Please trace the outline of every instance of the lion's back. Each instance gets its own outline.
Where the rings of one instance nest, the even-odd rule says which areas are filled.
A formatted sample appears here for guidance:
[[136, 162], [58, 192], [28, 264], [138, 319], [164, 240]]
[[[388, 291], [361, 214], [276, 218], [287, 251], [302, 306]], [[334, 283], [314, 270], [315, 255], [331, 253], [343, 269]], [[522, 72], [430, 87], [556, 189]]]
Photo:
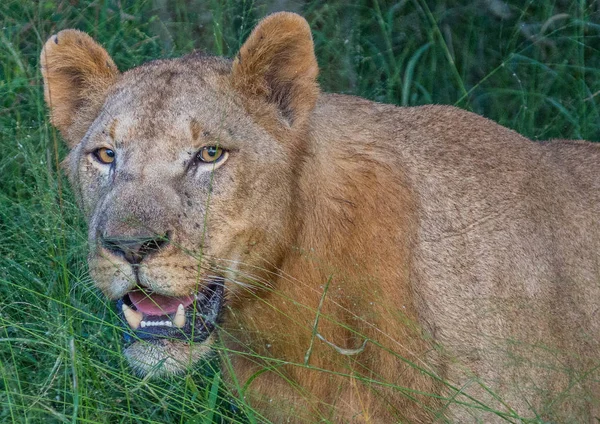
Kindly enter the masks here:
[[[396, 169], [414, 197], [417, 230], [412, 245], [412, 282], [420, 324], [452, 359], [447, 378], [459, 386], [468, 382], [473, 373], [483, 379], [492, 391], [502, 390], [503, 400], [517, 410], [528, 411], [530, 399], [543, 399], [536, 407], [562, 410], [564, 419], [585, 416], [584, 394], [591, 388], [572, 388], [572, 377], [585, 372], [600, 356], [600, 323], [595, 315], [600, 294], [600, 270], [597, 253], [600, 249], [600, 177], [596, 171], [600, 161], [600, 147], [590, 143], [561, 140], [541, 143], [531, 141], [513, 131], [472, 113], [445, 106], [398, 108], [340, 96], [327, 96], [324, 122], [337, 123], [327, 142], [377, 145], [381, 160]], [[538, 396], [541, 389], [567, 393], [563, 404]], [[497, 402], [476, 383], [468, 392], [486, 399], [488, 406]]]

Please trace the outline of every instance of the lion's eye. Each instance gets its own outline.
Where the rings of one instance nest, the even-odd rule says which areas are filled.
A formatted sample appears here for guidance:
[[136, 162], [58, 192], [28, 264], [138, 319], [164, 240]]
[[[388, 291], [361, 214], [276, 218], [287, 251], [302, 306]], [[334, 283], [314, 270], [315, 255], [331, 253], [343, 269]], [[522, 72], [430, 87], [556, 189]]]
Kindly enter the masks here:
[[115, 154], [114, 150], [107, 148], [102, 148], [96, 149], [93, 153], [97, 160], [104, 164], [111, 164], [115, 159]]
[[221, 159], [224, 155], [225, 151], [221, 148], [216, 146], [205, 146], [197, 153], [196, 158], [200, 161], [206, 163], [212, 163], [216, 162]]

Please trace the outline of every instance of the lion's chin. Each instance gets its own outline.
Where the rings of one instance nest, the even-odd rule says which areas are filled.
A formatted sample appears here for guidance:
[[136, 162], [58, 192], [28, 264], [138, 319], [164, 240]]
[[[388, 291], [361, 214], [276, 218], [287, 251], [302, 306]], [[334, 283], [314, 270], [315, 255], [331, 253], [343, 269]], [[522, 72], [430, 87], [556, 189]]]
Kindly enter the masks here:
[[133, 343], [125, 349], [124, 353], [130, 365], [134, 372], [141, 376], [146, 376], [159, 377], [180, 374], [191, 368], [195, 364], [209, 355], [212, 351], [211, 347], [214, 340], [214, 333], [201, 343], [193, 343], [175, 340], [159, 339], [144, 341], [138, 341]]

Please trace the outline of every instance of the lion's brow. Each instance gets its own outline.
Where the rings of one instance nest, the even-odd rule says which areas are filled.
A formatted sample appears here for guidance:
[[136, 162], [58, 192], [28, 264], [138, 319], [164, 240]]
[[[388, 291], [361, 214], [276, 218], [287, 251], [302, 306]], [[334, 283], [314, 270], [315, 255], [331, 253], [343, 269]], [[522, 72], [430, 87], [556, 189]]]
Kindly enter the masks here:
[[202, 130], [202, 128], [200, 124], [196, 119], [192, 119], [190, 122], [190, 130], [192, 137], [194, 141], [198, 139]]
[[116, 127], [118, 123], [118, 119], [115, 118], [111, 123], [109, 129], [109, 137], [114, 141], [116, 137]]

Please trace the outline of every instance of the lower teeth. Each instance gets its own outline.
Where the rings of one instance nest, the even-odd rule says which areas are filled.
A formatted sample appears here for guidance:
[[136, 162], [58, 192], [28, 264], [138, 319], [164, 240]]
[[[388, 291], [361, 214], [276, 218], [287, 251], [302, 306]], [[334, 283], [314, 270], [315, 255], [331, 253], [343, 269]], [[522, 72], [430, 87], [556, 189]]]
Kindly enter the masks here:
[[173, 325], [171, 321], [143, 321], [142, 320], [141, 325], [142, 328], [154, 326], [163, 326], [170, 327]]

